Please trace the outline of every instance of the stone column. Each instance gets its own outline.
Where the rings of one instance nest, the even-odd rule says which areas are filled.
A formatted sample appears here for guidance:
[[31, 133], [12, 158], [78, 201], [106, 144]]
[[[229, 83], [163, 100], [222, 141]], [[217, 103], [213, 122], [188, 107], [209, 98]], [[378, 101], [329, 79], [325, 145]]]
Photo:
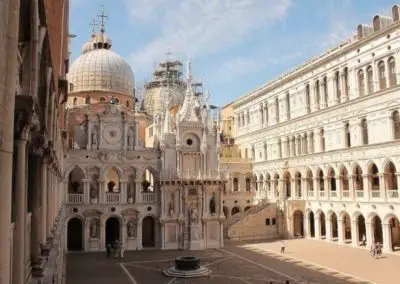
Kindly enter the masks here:
[[[346, 74], [345, 70], [342, 70], [340, 74], [341, 80], [341, 103], [349, 101], [348, 100], [348, 77], [349, 75], [347, 70], [347, 74]], [[345, 76], [347, 75], [347, 77]]]
[[[359, 231], [358, 224], [357, 220], [351, 220], [351, 230], [352, 246], [354, 247], [358, 247], [359, 245]], [[367, 240], [368, 242], [368, 239]]]
[[26, 164], [27, 158], [26, 154], [27, 142], [26, 140], [16, 140], [17, 152], [17, 158], [16, 173], [15, 188], [15, 211], [16, 215], [14, 236], [14, 242], [13, 246], [14, 250], [13, 255], [13, 283], [18, 284], [25, 284], [25, 245], [27, 202], [27, 187]]
[[1, 111], [0, 118], [0, 179], [2, 182], [2, 187], [0, 205], [0, 284], [11, 284], [11, 253], [10, 249], [11, 245], [11, 234], [10, 236], [11, 224], [12, 182], [13, 145], [14, 141], [14, 122], [15, 96], [17, 73], [17, 59], [19, 22], [20, 0], [1, 0], [0, 5], [0, 37], [2, 40], [0, 43], [0, 74], [2, 74], [0, 81], [0, 107]]
[[338, 235], [338, 243], [340, 244], [344, 244], [345, 238], [345, 227], [343, 223], [343, 217], [339, 216], [337, 219]]
[[304, 238], [309, 238], [311, 237], [310, 232], [310, 225], [309, 221], [308, 214], [304, 214], [303, 222]]
[[[385, 70], [386, 86], [386, 88], [389, 88], [390, 86], [390, 72], [389, 74], [390, 68], [388, 60], [384, 60]], [[398, 62], [395, 63], [398, 64]]]
[[141, 216], [138, 223], [137, 232], [137, 249], [140, 250], [143, 248], [142, 243], [142, 220]]
[[51, 220], [53, 206], [52, 203], [52, 191], [54, 190], [52, 186], [52, 170], [51, 165], [48, 165], [47, 178], [47, 214], [46, 218], [47, 222], [46, 227], [46, 234], [47, 238], [50, 238], [51, 236], [52, 218]]
[[371, 192], [370, 188], [371, 190], [370, 183], [369, 174], [362, 174], [363, 182], [363, 187], [364, 187], [363, 189], [364, 195], [363, 199], [366, 200], [368, 200], [370, 196], [370, 190]]
[[387, 222], [386, 222], [382, 224], [383, 242], [383, 249], [385, 252], [389, 252], [393, 251], [392, 242], [392, 238], [390, 224]]
[[372, 244], [375, 244], [375, 238], [373, 228], [374, 230], [374, 223], [370, 221], [366, 221], [365, 223], [366, 227], [366, 231], [367, 245], [368, 248], [371, 247]]
[[326, 239], [328, 242], [332, 242], [333, 240], [332, 222], [332, 216], [326, 216], [325, 222], [326, 226]]
[[143, 181], [139, 180], [135, 180], [136, 185], [135, 186], [135, 203], [141, 203], [142, 201], [141, 188], [142, 190], [141, 182]]
[[31, 240], [31, 245], [30, 249], [31, 257], [34, 262], [40, 259], [41, 254], [40, 245], [41, 228], [40, 227], [40, 202], [41, 180], [41, 161], [42, 157], [36, 155], [31, 166], [35, 176], [33, 184], [30, 186], [32, 190], [31, 198], [32, 202]]
[[288, 138], [286, 137], [282, 137], [281, 142], [283, 147], [282, 152], [283, 156], [282, 154], [283, 157], [288, 157], [289, 155], [289, 149], [286, 148], [288, 148], [287, 145], [288, 145], [287, 142]]
[[46, 245], [47, 239], [47, 190], [48, 192], [47, 179], [48, 181], [47, 175], [48, 167], [46, 162], [43, 162], [41, 168], [41, 190], [40, 194], [41, 208], [40, 214], [41, 230], [40, 242], [42, 246], [42, 247]]
[[318, 240], [321, 239], [321, 228], [320, 215], [318, 214], [319, 215], [314, 215], [315, 238], [316, 239]]

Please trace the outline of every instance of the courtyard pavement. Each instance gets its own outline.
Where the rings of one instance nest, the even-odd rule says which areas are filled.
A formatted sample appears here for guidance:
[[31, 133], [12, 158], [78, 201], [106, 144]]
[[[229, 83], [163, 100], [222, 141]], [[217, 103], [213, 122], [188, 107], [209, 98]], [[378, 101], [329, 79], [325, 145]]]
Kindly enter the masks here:
[[[320, 271], [317, 269], [304, 266], [301, 262], [282, 260], [273, 255], [262, 253], [253, 249], [261, 250], [257, 247], [263, 244], [248, 244], [245, 248], [242, 243], [227, 244], [223, 249], [213, 249], [195, 252], [147, 250], [126, 252], [124, 259], [107, 259], [106, 253], [78, 253], [68, 254], [67, 261], [67, 284], [172, 284], [187, 283], [196, 284], [209, 283], [228, 284], [244, 283], [248, 284], [283, 283], [287, 280], [291, 283], [321, 283], [326, 284], [367, 283], [351, 277], [333, 272]], [[174, 265], [174, 258], [183, 255], [195, 255], [201, 257], [201, 264], [212, 270], [210, 277], [191, 279], [180, 279], [164, 276], [162, 270]], [[277, 243], [271, 243], [271, 247], [277, 246]]]
[[400, 276], [400, 256], [392, 254], [385, 254], [379, 259], [373, 258], [370, 254], [368, 249], [362, 248], [354, 248], [348, 245], [340, 245], [323, 241], [319, 241], [303, 239], [285, 240], [286, 250], [284, 254], [280, 254], [280, 241], [236, 244], [237, 249], [243, 249], [252, 251], [262, 255], [273, 257], [284, 262], [294, 262], [311, 269], [315, 269], [323, 273], [334, 275], [329, 273], [336, 272], [338, 277], [347, 275], [350, 281], [355, 281], [355, 283], [359, 283], [363, 281], [371, 283], [388, 284], [398, 284]]

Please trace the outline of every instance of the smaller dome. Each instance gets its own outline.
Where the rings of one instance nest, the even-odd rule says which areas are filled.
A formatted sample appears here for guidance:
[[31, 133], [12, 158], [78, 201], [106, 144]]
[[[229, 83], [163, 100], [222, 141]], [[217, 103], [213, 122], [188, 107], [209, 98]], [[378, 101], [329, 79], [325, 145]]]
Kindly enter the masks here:
[[91, 40], [87, 42], [83, 45], [83, 46], [81, 50], [81, 54], [84, 54], [94, 49], [93, 41]]

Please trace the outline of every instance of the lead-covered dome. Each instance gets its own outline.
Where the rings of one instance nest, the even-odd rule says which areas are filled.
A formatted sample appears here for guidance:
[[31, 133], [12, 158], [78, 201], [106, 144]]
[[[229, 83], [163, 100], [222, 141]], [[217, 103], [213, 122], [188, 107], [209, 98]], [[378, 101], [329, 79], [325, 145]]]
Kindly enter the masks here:
[[122, 57], [110, 50], [111, 46], [111, 41], [104, 33], [100, 33], [92, 37], [92, 39], [83, 46], [82, 53], [71, 66], [68, 75], [68, 80], [71, 85], [70, 89], [70, 93], [84, 92], [89, 91], [104, 91], [124, 94], [127, 95], [134, 95], [134, 75], [129, 65]]

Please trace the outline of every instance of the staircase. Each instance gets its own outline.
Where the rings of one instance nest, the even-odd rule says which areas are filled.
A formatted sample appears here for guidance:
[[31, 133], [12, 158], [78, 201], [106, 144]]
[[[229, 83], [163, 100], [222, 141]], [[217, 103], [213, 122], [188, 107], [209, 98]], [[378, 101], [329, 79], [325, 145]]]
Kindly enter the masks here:
[[228, 231], [231, 226], [237, 223], [248, 216], [258, 214], [258, 213], [266, 208], [272, 204], [265, 199], [261, 201], [257, 204], [258, 205], [253, 206], [242, 214], [238, 213], [232, 216], [228, 219], [224, 221], [223, 234], [225, 239], [229, 239]]

